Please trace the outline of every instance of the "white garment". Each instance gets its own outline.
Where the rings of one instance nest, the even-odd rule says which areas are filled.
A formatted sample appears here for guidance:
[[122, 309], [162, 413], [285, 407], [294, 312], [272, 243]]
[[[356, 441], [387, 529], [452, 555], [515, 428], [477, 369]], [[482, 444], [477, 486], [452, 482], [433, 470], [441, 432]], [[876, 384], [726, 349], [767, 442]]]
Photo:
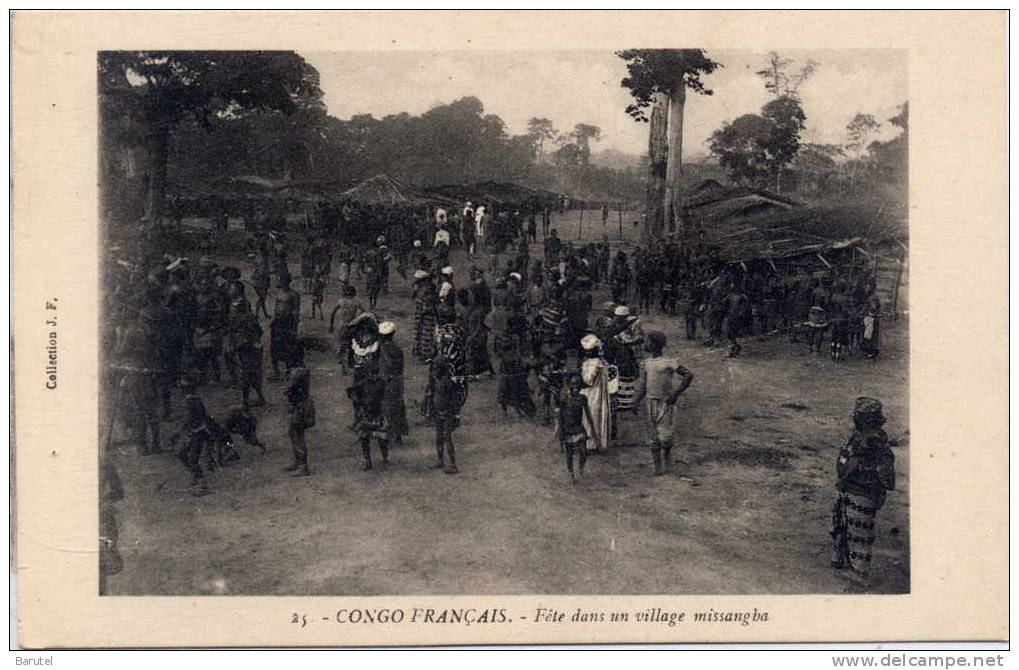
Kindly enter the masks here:
[[435, 236], [435, 240], [433, 246], [437, 246], [440, 242], [445, 243], [448, 247], [450, 244], [450, 236], [448, 230], [438, 230]]
[[484, 230], [485, 208], [484, 206], [477, 208], [475, 215], [476, 237], [480, 238], [484, 236]]

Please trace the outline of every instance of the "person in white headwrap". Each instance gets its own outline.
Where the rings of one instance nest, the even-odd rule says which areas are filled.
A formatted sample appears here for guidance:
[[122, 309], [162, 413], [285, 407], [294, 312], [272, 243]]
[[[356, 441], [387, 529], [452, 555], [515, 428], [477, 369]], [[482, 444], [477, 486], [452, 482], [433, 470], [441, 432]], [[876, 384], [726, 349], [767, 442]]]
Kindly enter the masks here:
[[456, 313], [455, 304], [456, 293], [453, 281], [454, 269], [450, 266], [444, 266], [440, 271], [437, 308], [438, 320], [439, 325], [456, 322]]
[[387, 438], [398, 447], [402, 443], [402, 439], [409, 431], [404, 395], [404, 352], [395, 340], [395, 323], [385, 320], [378, 327], [380, 345], [379, 350], [379, 375], [384, 385], [381, 410], [387, 421], [388, 427]]
[[590, 418], [585, 417], [585, 427], [590, 438], [589, 449], [595, 451], [603, 451], [607, 450], [611, 440], [613, 418], [611, 404], [610, 391], [617, 374], [615, 367], [608, 364], [602, 356], [602, 342], [594, 334], [587, 334], [580, 340], [583, 358], [581, 365], [581, 378], [584, 385], [580, 392], [587, 398]]
[[437, 321], [437, 309], [438, 295], [431, 273], [420, 269], [414, 272], [415, 323], [416, 329], [413, 353], [423, 362], [431, 360], [435, 353], [435, 329]]
[[486, 208], [482, 205], [475, 210], [475, 235], [478, 240], [483, 240], [485, 233], [485, 226], [486, 222], [485, 218], [486, 214]]
[[622, 411], [631, 410], [634, 406], [636, 388], [640, 370], [644, 337], [640, 319], [630, 314], [629, 307], [620, 304], [614, 310], [616, 326], [621, 331], [614, 336], [612, 344], [613, 362], [618, 368], [619, 374], [618, 382], [619, 386], [615, 399], [615, 409]]

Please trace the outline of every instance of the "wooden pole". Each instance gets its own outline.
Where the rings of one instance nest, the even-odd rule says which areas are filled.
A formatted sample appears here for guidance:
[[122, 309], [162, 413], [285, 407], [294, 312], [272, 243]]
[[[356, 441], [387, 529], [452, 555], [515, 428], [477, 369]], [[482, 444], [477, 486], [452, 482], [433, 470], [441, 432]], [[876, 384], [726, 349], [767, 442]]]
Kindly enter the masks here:
[[892, 315], [893, 321], [897, 321], [898, 311], [897, 306], [901, 280], [905, 265], [904, 260], [899, 260], [893, 289], [892, 302]]
[[582, 205], [580, 212], [580, 219], [578, 231], [578, 240], [582, 239], [583, 222], [584, 214], [584, 208]]
[[623, 230], [622, 209], [622, 203], [617, 204], [619, 227], [619, 238], [621, 242], [623, 239]]

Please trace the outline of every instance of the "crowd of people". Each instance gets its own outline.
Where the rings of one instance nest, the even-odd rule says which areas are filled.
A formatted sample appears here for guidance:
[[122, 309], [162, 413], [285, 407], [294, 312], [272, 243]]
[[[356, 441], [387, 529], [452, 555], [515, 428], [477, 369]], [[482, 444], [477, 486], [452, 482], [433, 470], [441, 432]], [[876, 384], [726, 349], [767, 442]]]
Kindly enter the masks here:
[[[819, 352], [826, 334], [834, 361], [859, 352], [870, 359], [878, 355], [880, 308], [873, 271], [866, 267], [832, 268], [813, 273], [805, 266], [778, 267], [770, 261], [728, 262], [702, 240], [687, 249], [672, 241], [614, 251], [608, 239], [580, 244], [560, 239], [548, 208], [509, 209], [492, 216], [490, 207], [468, 203], [409, 216], [410, 225], [398, 225], [402, 210], [362, 208], [345, 216], [363, 216], [354, 236], [264, 230], [249, 237], [247, 268], [215, 263], [206, 255], [194, 262], [152, 249], [110, 264], [103, 346], [111, 363], [106, 380], [114, 420], [127, 426], [141, 455], [173, 448], [190, 473], [192, 494], [209, 493], [206, 472], [239, 460], [234, 435], [264, 453], [254, 409], [266, 404], [263, 369], [283, 385], [293, 460], [285, 469], [294, 476], [310, 476], [308, 433], [317, 423], [313, 376], [304, 356], [316, 343], [301, 334], [304, 319], [328, 321], [340, 370], [351, 379], [347, 392], [364, 470], [389, 466], [390, 453], [410, 432], [405, 383], [408, 361], [396, 337], [397, 322], [380, 311], [379, 298], [390, 290], [391, 266], [413, 292], [412, 357], [427, 369], [427, 383], [417, 409], [434, 434], [435, 467], [453, 476], [459, 472], [454, 436], [472, 385], [495, 379], [500, 410], [553, 427], [572, 483], [583, 477], [589, 455], [608, 451], [624, 424], [639, 429], [638, 440], [650, 446], [653, 475], [662, 475], [672, 466], [673, 420], [678, 399], [695, 377], [669, 350], [669, 337], [661, 330], [644, 330], [645, 317], [656, 312], [677, 324], [676, 331], [707, 346], [728, 345], [728, 356], [740, 356], [744, 336], [785, 333]], [[834, 521], [840, 524], [838, 565], [865, 577], [870, 554], [853, 548], [852, 513], [875, 513], [895, 478], [888, 475], [887, 435], [881, 446], [880, 402], [867, 400], [863, 438], [852, 440], [840, 463], [840, 483], [857, 477], [850, 489], [840, 488]], [[216, 418], [208, 411], [203, 391], [215, 384], [238, 388], [237, 404]], [[175, 392], [181, 397], [179, 429], [164, 442], [159, 429], [173, 414]], [[263, 365], [263, 318], [268, 320], [268, 365]], [[330, 311], [323, 308], [330, 285], [339, 295]], [[469, 267], [462, 279], [454, 267], [453, 254]], [[594, 295], [605, 288], [612, 298], [596, 306]], [[842, 476], [852, 462], [856, 475]], [[312, 309], [301, 311], [307, 295]]]

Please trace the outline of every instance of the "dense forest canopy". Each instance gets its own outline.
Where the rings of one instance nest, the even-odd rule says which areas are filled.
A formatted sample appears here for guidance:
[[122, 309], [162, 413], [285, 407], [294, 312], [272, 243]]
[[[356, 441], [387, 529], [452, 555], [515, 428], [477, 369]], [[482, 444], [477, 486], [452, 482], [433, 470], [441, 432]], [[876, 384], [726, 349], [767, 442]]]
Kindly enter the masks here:
[[[809, 120], [800, 102], [799, 89], [824, 63], [797, 64], [772, 52], [758, 74], [771, 98], [757, 113], [750, 110], [718, 129], [710, 140], [711, 165], [681, 164], [676, 132], [681, 130], [682, 97], [675, 90], [711, 93], [702, 80], [722, 65], [699, 50], [619, 52], [629, 67], [621, 85], [633, 92], [634, 103], [618, 112], [640, 118], [655, 99], [670, 106], [669, 137], [662, 133], [658, 165], [649, 158], [599, 148], [602, 129], [588, 122], [560, 129], [537, 108], [522, 134], [515, 134], [474, 95], [438, 104], [421, 114], [355, 115], [345, 120], [328, 115], [317, 70], [295, 52], [100, 52], [98, 66], [101, 129], [100, 156], [104, 213], [115, 220], [161, 219], [168, 196], [199, 192], [227, 176], [252, 175], [276, 181], [315, 181], [346, 188], [381, 172], [413, 186], [422, 187], [493, 180], [546, 189], [589, 200], [638, 202], [646, 199], [650, 173], [666, 178], [668, 152], [672, 197], [682, 211], [682, 185], [703, 176], [725, 176], [732, 182], [797, 194], [802, 199], [881, 196], [905, 199], [908, 158], [908, 106], [891, 119], [877, 119], [863, 111], [853, 117], [841, 142], [822, 144], [807, 142], [801, 136]], [[875, 141], [882, 126], [902, 130], [890, 140]], [[641, 64], [653, 62], [662, 66], [653, 72]]]

